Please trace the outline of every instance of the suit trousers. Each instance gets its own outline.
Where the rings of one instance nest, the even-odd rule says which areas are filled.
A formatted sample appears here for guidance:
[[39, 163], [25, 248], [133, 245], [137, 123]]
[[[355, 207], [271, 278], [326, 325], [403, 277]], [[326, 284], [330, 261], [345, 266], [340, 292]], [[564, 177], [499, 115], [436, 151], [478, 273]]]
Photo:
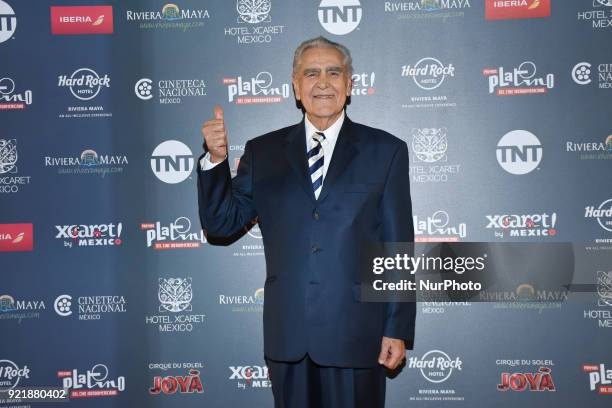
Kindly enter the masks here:
[[299, 362], [280, 362], [266, 358], [276, 408], [385, 408], [386, 373], [383, 365], [371, 368], [345, 368], [321, 366], [315, 363], [308, 354]]

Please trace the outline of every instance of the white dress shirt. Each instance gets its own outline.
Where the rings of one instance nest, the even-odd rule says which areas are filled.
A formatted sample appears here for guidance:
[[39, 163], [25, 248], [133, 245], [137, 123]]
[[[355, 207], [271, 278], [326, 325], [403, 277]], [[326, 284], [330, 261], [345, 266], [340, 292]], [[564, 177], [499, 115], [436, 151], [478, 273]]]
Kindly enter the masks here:
[[[339, 133], [345, 118], [345, 114], [343, 110], [340, 116], [329, 128], [324, 131], [319, 130], [311, 123], [306, 114], [305, 119], [305, 124], [306, 146], [308, 152], [314, 145], [314, 141], [312, 137], [316, 132], [324, 132], [325, 138], [321, 143], [324, 155], [323, 176], [324, 181], [328, 169]], [[207, 152], [205, 156], [200, 161], [200, 166], [203, 171], [210, 170], [222, 162], [214, 163], [210, 162], [210, 152]], [[307, 152], [304, 153], [306, 156]]]

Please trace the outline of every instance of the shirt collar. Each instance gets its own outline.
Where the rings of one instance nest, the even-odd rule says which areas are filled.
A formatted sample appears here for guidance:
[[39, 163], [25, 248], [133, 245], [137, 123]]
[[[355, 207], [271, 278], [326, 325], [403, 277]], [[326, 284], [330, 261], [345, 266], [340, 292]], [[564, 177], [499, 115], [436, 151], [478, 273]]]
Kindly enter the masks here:
[[[337, 139], [345, 118], [345, 114], [344, 109], [341, 114], [337, 120], [327, 129], [323, 132], [325, 135], [325, 140], [332, 145], [334, 145]], [[307, 141], [307, 146], [309, 146], [312, 135], [316, 132], [320, 131], [311, 123], [305, 114], [305, 130]]]

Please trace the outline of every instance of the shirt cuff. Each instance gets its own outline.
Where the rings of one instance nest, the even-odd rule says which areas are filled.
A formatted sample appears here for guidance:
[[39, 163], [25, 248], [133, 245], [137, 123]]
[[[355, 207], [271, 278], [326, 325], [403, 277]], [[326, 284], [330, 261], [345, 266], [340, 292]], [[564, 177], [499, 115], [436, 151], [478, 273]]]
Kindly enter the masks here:
[[[205, 171], [213, 169], [215, 167], [223, 161], [216, 163], [212, 163], [210, 160], [211, 156], [209, 151], [202, 158], [199, 163], [200, 163], [200, 167], [202, 171]], [[224, 160], [228, 158], [226, 156]]]

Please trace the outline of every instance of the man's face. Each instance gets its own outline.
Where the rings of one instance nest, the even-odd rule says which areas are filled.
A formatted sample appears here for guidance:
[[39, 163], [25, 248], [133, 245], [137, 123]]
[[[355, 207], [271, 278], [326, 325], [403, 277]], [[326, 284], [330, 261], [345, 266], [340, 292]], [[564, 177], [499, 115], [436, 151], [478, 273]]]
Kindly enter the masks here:
[[333, 48], [323, 47], [321, 48], [310, 48], [303, 53], [296, 71], [293, 76], [293, 83], [296, 99], [300, 100], [311, 121], [322, 123], [337, 118], [343, 109], [347, 98], [351, 93], [352, 83], [349, 73], [343, 63], [343, 56], [339, 51]]

